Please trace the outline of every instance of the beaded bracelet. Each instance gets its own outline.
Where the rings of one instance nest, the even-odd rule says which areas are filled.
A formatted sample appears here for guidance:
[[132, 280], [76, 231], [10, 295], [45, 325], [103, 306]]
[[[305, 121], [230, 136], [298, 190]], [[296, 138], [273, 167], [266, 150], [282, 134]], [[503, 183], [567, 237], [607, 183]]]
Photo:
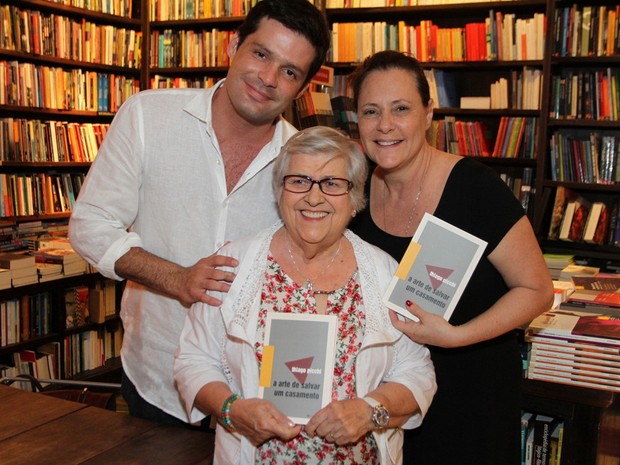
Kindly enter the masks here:
[[222, 407], [221, 412], [221, 421], [223, 425], [227, 430], [232, 432], [236, 430], [236, 428], [232, 422], [230, 416], [230, 411], [233, 403], [237, 400], [241, 399], [241, 395], [234, 393], [226, 399]]

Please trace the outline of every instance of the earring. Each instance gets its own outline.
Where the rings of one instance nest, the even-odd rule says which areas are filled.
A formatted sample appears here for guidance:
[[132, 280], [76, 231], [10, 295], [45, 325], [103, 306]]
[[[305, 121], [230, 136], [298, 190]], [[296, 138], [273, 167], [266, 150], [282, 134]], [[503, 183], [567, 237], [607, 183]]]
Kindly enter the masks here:
[[352, 215], [353, 218], [356, 216], [357, 212], [356, 210], [353, 210]]

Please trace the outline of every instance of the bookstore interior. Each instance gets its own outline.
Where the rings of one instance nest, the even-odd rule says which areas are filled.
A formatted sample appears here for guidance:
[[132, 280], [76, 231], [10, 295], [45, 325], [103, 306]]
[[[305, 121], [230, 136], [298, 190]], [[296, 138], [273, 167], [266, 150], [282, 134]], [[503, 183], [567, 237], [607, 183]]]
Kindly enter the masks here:
[[[332, 31], [332, 45], [327, 62], [304, 95], [298, 98], [284, 116], [299, 128], [320, 125], [337, 127], [354, 139], [359, 137], [347, 76], [368, 55], [384, 49], [402, 50], [417, 57], [424, 67], [435, 109], [428, 140], [440, 149], [476, 159], [495, 169], [521, 202], [533, 226], [557, 289], [555, 306], [519, 332], [523, 340], [522, 464], [605, 465], [620, 464], [620, 88], [620, 1], [508, 0], [495, 1], [413, 0], [318, 0], [311, 2], [324, 12]], [[119, 307], [122, 285], [101, 276], [72, 249], [66, 237], [72, 206], [116, 111], [127, 98], [144, 89], [178, 87], [208, 87], [225, 75], [228, 66], [227, 43], [255, 0], [1, 0], [0, 5], [0, 203], [0, 375], [8, 379], [26, 373], [38, 379], [118, 383], [122, 334]], [[33, 383], [13, 382], [12, 387], [32, 389]]]

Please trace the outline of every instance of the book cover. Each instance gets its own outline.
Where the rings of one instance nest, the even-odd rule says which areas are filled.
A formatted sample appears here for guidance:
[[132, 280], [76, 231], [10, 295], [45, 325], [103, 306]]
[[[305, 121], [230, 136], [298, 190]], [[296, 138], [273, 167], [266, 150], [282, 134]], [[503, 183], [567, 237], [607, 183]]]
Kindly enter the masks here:
[[548, 465], [550, 456], [550, 437], [551, 431], [554, 427], [557, 420], [553, 417], [545, 415], [537, 414], [534, 419], [533, 459], [532, 465]]
[[576, 205], [572, 221], [570, 227], [568, 235], [568, 240], [573, 241], [580, 241], [582, 238], [586, 223], [587, 218], [591, 207], [591, 203], [585, 199], [580, 196], [576, 201]]
[[9, 269], [13, 270], [34, 267], [35, 265], [35, 260], [34, 256], [27, 254], [23, 253], [11, 252], [6, 252], [4, 253], [0, 253], [0, 267], [4, 269]]
[[384, 296], [384, 302], [387, 307], [410, 319], [416, 319], [406, 308], [405, 302], [409, 300], [415, 302], [424, 310], [441, 316], [449, 320], [470, 278], [486, 247], [486, 242], [426, 212], [408, 247]]
[[259, 397], [271, 402], [294, 422], [298, 424], [306, 424], [313, 415], [331, 401], [337, 325], [337, 317], [333, 315], [299, 314], [269, 312], [266, 319], [265, 338], [259, 383]]
[[593, 276], [574, 276], [571, 278], [576, 290], [587, 290], [596, 292], [601, 291], [615, 292], [620, 290], [620, 275], [602, 274], [598, 274]]
[[583, 240], [588, 243], [593, 243], [596, 230], [599, 223], [602, 211], [605, 206], [604, 202], [594, 202], [589, 212], [583, 233]]
[[76, 287], [65, 289], [66, 328], [73, 328], [85, 325], [89, 320], [89, 288], [86, 286], [78, 286]]
[[559, 236], [557, 237], [561, 240], [569, 240], [571, 227], [572, 225], [574, 215], [576, 210], [577, 204], [575, 201], [569, 201], [566, 205], [563, 214], [559, 231]]
[[575, 290], [569, 297], [568, 302], [580, 302], [590, 304], [594, 304], [620, 308], [620, 292], [614, 290], [613, 292], [604, 290], [598, 291], [593, 291]]

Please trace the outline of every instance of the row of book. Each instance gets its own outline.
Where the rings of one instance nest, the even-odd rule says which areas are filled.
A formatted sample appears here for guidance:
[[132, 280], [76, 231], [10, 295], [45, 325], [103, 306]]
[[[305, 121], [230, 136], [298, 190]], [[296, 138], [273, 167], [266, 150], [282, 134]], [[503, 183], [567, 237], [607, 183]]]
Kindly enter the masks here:
[[53, 219], [25, 221], [16, 223], [12, 222], [8, 222], [0, 226], [0, 251], [5, 252], [32, 251], [37, 250], [41, 241], [47, 240], [59, 237], [67, 237], [68, 233], [68, 218]]
[[[232, 16], [237, 17], [246, 15], [247, 13], [259, 0], [188, 0], [181, 2], [173, 0], [152, 0], [148, 2], [148, 17], [150, 21], [161, 21], [208, 18], [216, 18]], [[318, 0], [310, 0], [312, 4], [319, 5]]]
[[516, 175], [513, 173], [500, 172], [499, 174], [501, 179], [505, 182], [519, 201], [526, 212], [528, 212], [533, 189], [533, 168], [529, 167], [524, 167], [520, 175]]
[[521, 418], [521, 465], [560, 465], [561, 460], [564, 430], [564, 419], [529, 411], [522, 411]]
[[620, 6], [608, 7], [604, 5], [596, 6], [574, 4], [570, 6], [556, 8], [553, 23], [554, 30], [553, 51], [554, 56], [570, 57], [587, 56], [609, 56], [618, 54], [620, 50], [620, 44], [618, 32], [619, 26], [618, 20], [620, 13]]
[[490, 136], [487, 132], [487, 128], [482, 122], [476, 121], [462, 121], [458, 120], [453, 116], [447, 116], [440, 120], [433, 120], [427, 136], [430, 144], [438, 149], [459, 155], [478, 156], [491, 156], [492, 151], [490, 140]]
[[93, 162], [109, 128], [109, 123], [82, 123], [50, 120], [46, 121], [33, 119], [11, 118], [0, 118], [0, 161], [31, 162]]
[[0, 187], [2, 194], [2, 201], [0, 201], [0, 217], [28, 216], [42, 214], [65, 213], [71, 211], [85, 178], [84, 173], [64, 173], [56, 174], [38, 173], [22, 174], [0, 173]]
[[[427, 6], [430, 5], [445, 5], [452, 4], [473, 3], [496, 2], [497, 0], [326, 0], [326, 8], [354, 8], [377, 7]], [[515, 1], [513, 0], [498, 0], [500, 1]]]
[[121, 28], [110, 25], [100, 25], [87, 21], [81, 21], [54, 14], [47, 15], [35, 10], [21, 9], [15, 6], [0, 6], [0, 46], [5, 49], [30, 54], [49, 56], [64, 59], [109, 65], [136, 68], [140, 67], [141, 47], [141, 32], [131, 29]]
[[340, 95], [341, 96], [332, 97], [331, 102], [334, 113], [335, 125], [344, 132], [354, 139], [360, 139], [359, 133], [358, 116], [351, 97]]
[[538, 118], [534, 117], [501, 117], [496, 137], [493, 151], [491, 156], [502, 158], [513, 158], [534, 159], [536, 156], [536, 143], [538, 131]]
[[58, 67], [39, 66], [32, 63], [23, 63], [16, 61], [0, 61], [0, 105], [16, 105], [36, 108], [104, 112], [116, 112], [122, 103], [140, 90], [139, 79], [108, 73], [102, 73], [80, 69], [66, 69]]
[[114, 281], [106, 280], [98, 283], [91, 287], [83, 285], [66, 289], [64, 298], [65, 306], [65, 327], [69, 329], [72, 328], [78, 328], [89, 323], [104, 323], [106, 319], [117, 314], [116, 305], [116, 285]]
[[49, 292], [43, 292], [12, 299], [4, 300], [0, 302], [0, 347], [18, 343], [26, 341], [36, 337], [41, 337], [50, 333], [52, 329], [51, 297]]
[[548, 239], [616, 246], [620, 246], [620, 199], [605, 201], [591, 201], [574, 191], [563, 186], [557, 186], [548, 235]]
[[150, 78], [149, 87], [150, 89], [165, 88], [206, 88], [211, 87], [221, 78], [205, 77], [207, 76], [193, 78], [189, 78], [165, 76], [156, 74]]
[[360, 62], [366, 57], [378, 51], [389, 49], [395, 49], [414, 55], [422, 62], [445, 62], [507, 60], [541, 60], [543, 55], [545, 14], [537, 13], [531, 18], [518, 18], [513, 14], [495, 13], [491, 10], [485, 22], [469, 23], [463, 27], [451, 28], [441, 28], [429, 20], [422, 20], [419, 25], [409, 25], [403, 20], [395, 24], [380, 22], [332, 23], [332, 47], [331, 62]]
[[335, 127], [335, 118], [331, 102], [330, 93], [322, 92], [307, 91], [295, 100], [296, 115], [298, 119], [297, 122], [300, 128], [305, 128], [319, 125]]
[[[43, 292], [0, 301], [0, 347], [22, 343], [38, 337], [42, 337], [52, 333], [58, 331], [57, 322], [52, 321], [52, 307], [51, 296], [49, 292]], [[117, 297], [115, 282], [106, 280], [90, 287], [86, 286], [78, 286], [65, 289], [64, 294], [64, 328], [69, 329], [79, 328], [91, 323], [104, 323], [107, 319], [116, 315], [117, 311], [116, 301]]]
[[440, 120], [433, 120], [427, 136], [430, 144], [439, 149], [452, 153], [461, 155], [506, 158], [514, 158], [535, 159], [535, 145], [538, 128], [538, 119], [534, 117], [501, 117], [494, 143], [493, 136], [486, 124], [481, 121], [461, 121], [452, 116], [447, 116]]
[[67, 336], [64, 340], [64, 367], [63, 378], [70, 378], [89, 370], [104, 366], [107, 360], [119, 357], [123, 334], [122, 327], [113, 328], [113, 330], [105, 329], [94, 330], [78, 332]]
[[558, 130], [553, 133], [550, 140], [550, 176], [553, 181], [607, 184], [614, 184], [620, 182], [620, 170], [617, 166], [620, 161], [620, 139], [612, 132], [568, 130]]
[[542, 80], [542, 70], [537, 68], [524, 67], [522, 72], [512, 71], [509, 78], [501, 77], [495, 82], [491, 84], [490, 90], [489, 109], [513, 109], [536, 110], [540, 109], [541, 102]]
[[173, 67], [182, 67], [186, 68], [197, 67], [225, 67], [229, 66], [228, 45], [235, 31], [225, 31], [214, 29], [198, 31], [190, 30], [180, 31], [167, 29], [163, 31], [155, 31], [151, 32], [150, 66], [162, 68]]
[[[24, 250], [20, 251], [0, 253], [0, 276], [2, 288], [17, 287], [86, 273], [92, 270], [87, 264], [70, 246], [67, 239], [66, 244], [59, 247], [45, 246], [33, 252]], [[44, 242], [47, 244], [58, 244], [57, 240]]]
[[[60, 373], [59, 359], [56, 345], [50, 343], [40, 346], [34, 350], [30, 349], [22, 349], [12, 354], [12, 360], [7, 363], [0, 363], [0, 376], [15, 377], [19, 375], [29, 375], [39, 380], [54, 380], [59, 379]], [[30, 382], [15, 382], [12, 386], [19, 389], [30, 391], [34, 388]]]
[[585, 119], [618, 121], [620, 117], [619, 110], [620, 97], [618, 84], [620, 73], [619, 68], [608, 68], [591, 71], [580, 71], [568, 70], [559, 75], [552, 75], [551, 80], [551, 101], [549, 113], [551, 118], [564, 119]]
[[133, 8], [133, 0], [116, 0], [112, 1], [108, 0], [50, 0], [51, 2], [63, 5], [76, 7], [117, 16], [130, 17], [132, 16]]
[[[121, 325], [116, 328], [104, 328], [79, 332], [68, 335], [62, 342], [51, 342], [40, 346], [35, 349], [24, 349], [14, 352], [11, 356], [0, 359], [0, 377], [15, 377], [21, 374], [28, 374], [38, 379], [50, 380], [71, 378], [85, 371], [94, 369], [105, 365], [106, 361], [120, 356], [123, 333]], [[32, 389], [31, 384], [16, 382], [13, 386], [27, 391]]]

